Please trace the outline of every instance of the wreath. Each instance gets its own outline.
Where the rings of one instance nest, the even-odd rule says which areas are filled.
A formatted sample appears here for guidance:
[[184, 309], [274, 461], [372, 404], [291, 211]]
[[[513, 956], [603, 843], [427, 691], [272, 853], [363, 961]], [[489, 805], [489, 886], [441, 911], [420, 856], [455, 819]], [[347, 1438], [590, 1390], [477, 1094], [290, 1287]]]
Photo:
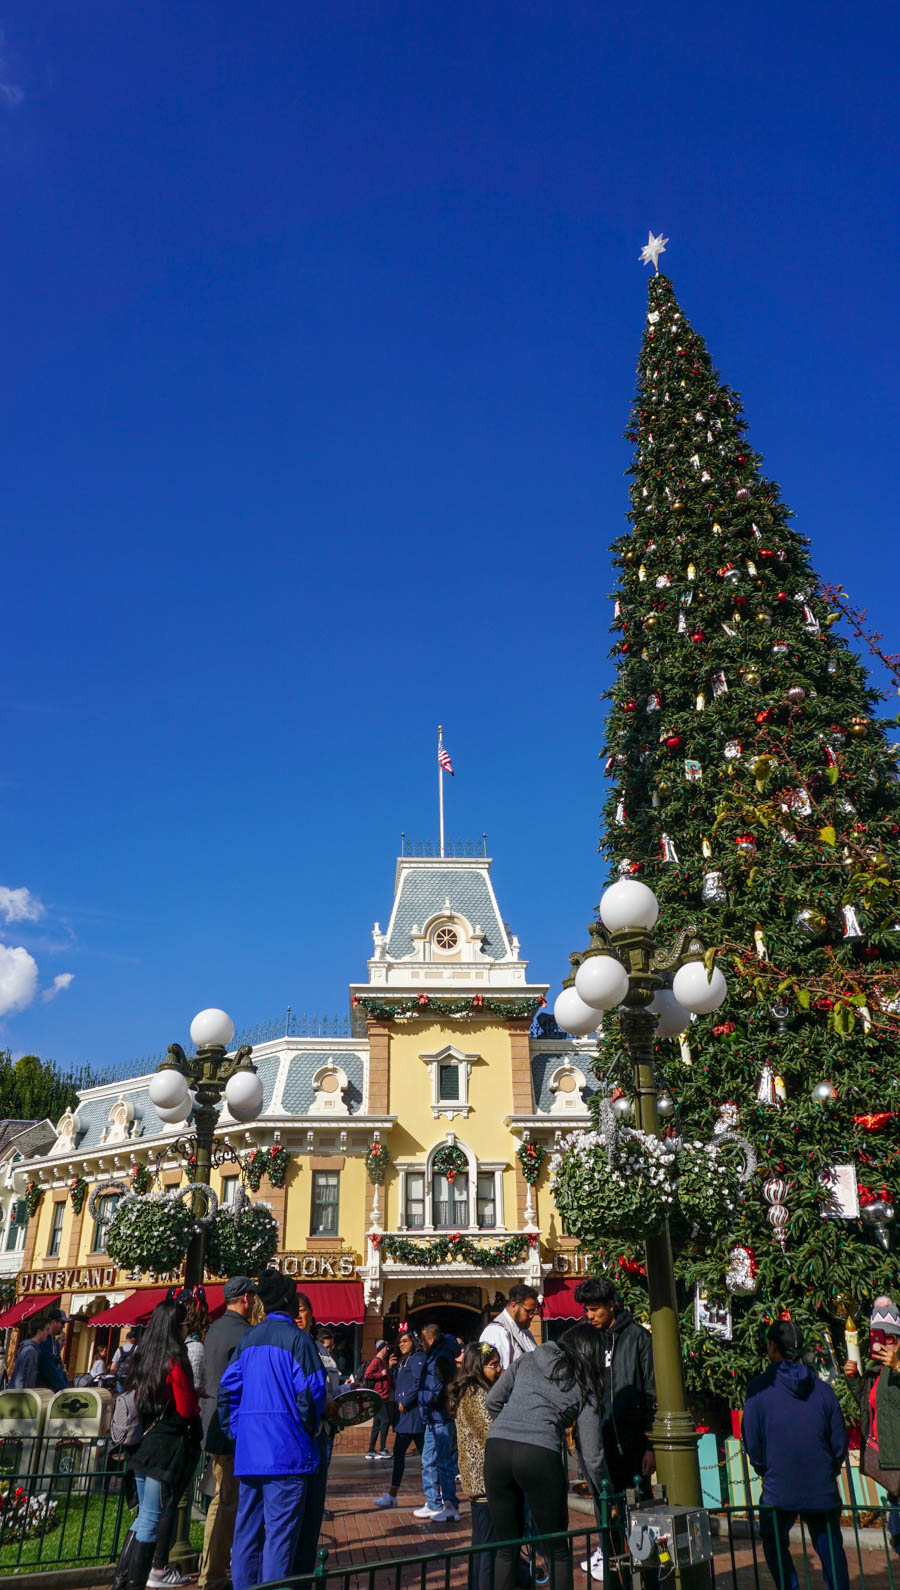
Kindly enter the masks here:
[[153, 1181], [153, 1176], [148, 1166], [142, 1163], [136, 1163], [133, 1167], [131, 1175], [132, 1191], [139, 1195], [144, 1195], [149, 1191]]
[[71, 1204], [75, 1215], [80, 1215], [87, 1195], [88, 1183], [84, 1176], [79, 1175], [70, 1182], [68, 1191]]
[[432, 1172], [445, 1176], [450, 1184], [454, 1183], [457, 1174], [468, 1170], [468, 1159], [463, 1150], [454, 1144], [445, 1144], [437, 1149], [432, 1160]]
[[386, 1144], [374, 1140], [366, 1151], [365, 1160], [366, 1169], [370, 1183], [375, 1186], [380, 1186], [384, 1183], [385, 1177], [390, 1160], [390, 1155]]
[[208, 1230], [206, 1252], [207, 1270], [212, 1274], [228, 1276], [237, 1274], [258, 1275], [266, 1269], [278, 1248], [278, 1222], [266, 1206], [247, 1201], [234, 1207], [221, 1207]]
[[163, 1272], [178, 1271], [184, 1260], [195, 1222], [191, 1211], [178, 1195], [142, 1196], [131, 1194], [122, 1198], [111, 1219], [107, 1236], [106, 1248], [110, 1258], [118, 1267], [128, 1270]]
[[532, 1186], [538, 1181], [543, 1163], [546, 1156], [546, 1151], [543, 1145], [529, 1141], [521, 1144], [518, 1149], [517, 1156], [526, 1183]]
[[24, 1199], [29, 1217], [33, 1218], [38, 1212], [44, 1195], [44, 1190], [42, 1186], [31, 1178], [26, 1185]]

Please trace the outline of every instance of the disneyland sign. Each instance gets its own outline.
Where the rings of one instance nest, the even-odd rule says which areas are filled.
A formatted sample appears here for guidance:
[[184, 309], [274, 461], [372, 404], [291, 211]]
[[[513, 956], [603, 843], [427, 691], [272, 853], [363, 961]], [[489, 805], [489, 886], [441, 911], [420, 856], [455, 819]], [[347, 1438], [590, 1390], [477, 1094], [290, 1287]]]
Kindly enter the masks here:
[[17, 1290], [23, 1295], [47, 1293], [58, 1294], [63, 1292], [86, 1291], [101, 1291], [114, 1287], [118, 1271], [113, 1265], [81, 1268], [74, 1267], [65, 1269], [34, 1271], [20, 1273], [17, 1279]]

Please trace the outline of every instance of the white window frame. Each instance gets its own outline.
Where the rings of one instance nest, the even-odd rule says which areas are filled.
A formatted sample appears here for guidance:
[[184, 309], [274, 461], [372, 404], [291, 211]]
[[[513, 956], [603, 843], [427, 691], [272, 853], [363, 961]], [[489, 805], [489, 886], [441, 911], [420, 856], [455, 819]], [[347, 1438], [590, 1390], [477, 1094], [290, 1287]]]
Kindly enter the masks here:
[[[420, 1055], [420, 1059], [431, 1071], [432, 1093], [431, 1107], [434, 1118], [444, 1117], [450, 1120], [459, 1117], [466, 1118], [472, 1108], [469, 1098], [469, 1084], [472, 1068], [480, 1058], [479, 1053], [466, 1053], [451, 1043], [433, 1053]], [[441, 1066], [456, 1064], [459, 1080], [459, 1096], [457, 1100], [442, 1100], [440, 1093], [440, 1074]]]
[[[502, 1234], [507, 1232], [504, 1207], [504, 1171], [509, 1168], [507, 1162], [478, 1161], [473, 1152], [456, 1138], [449, 1136], [435, 1144], [429, 1152], [425, 1161], [396, 1161], [394, 1167], [399, 1179], [398, 1226], [399, 1231], [411, 1230], [428, 1234], [438, 1234], [449, 1228], [437, 1228], [434, 1223], [433, 1200], [433, 1158], [438, 1149], [450, 1141], [462, 1150], [468, 1161], [468, 1226], [459, 1228], [468, 1235], [485, 1234]], [[425, 1175], [424, 1226], [414, 1228], [406, 1226], [407, 1198], [406, 1177], [411, 1174]], [[477, 1179], [479, 1174], [494, 1176], [495, 1223], [493, 1227], [479, 1227], [477, 1221]]]

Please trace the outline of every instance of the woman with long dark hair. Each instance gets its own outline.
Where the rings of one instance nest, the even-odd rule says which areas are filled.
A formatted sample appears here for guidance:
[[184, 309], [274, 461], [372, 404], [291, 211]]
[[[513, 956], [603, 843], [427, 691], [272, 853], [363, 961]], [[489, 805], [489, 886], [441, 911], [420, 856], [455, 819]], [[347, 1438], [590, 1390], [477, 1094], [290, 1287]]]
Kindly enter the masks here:
[[426, 1355], [418, 1339], [409, 1328], [401, 1329], [398, 1339], [399, 1360], [395, 1372], [395, 1415], [391, 1481], [388, 1489], [376, 1498], [373, 1505], [377, 1510], [396, 1507], [398, 1494], [405, 1470], [406, 1456], [410, 1445], [414, 1444], [421, 1457], [424, 1443], [424, 1421], [418, 1403], [425, 1371]]
[[136, 1478], [139, 1511], [120, 1558], [119, 1569], [127, 1568], [127, 1590], [144, 1590], [149, 1585], [175, 1585], [175, 1577], [167, 1578], [167, 1568], [150, 1574], [164, 1509], [171, 1498], [181, 1495], [196, 1465], [202, 1443], [199, 1408], [185, 1346], [186, 1310], [182, 1303], [168, 1298], [156, 1307], [129, 1364], [126, 1393], [130, 1394], [142, 1427], [142, 1436], [129, 1461]]
[[[512, 1364], [486, 1395], [486, 1409], [493, 1422], [486, 1443], [484, 1468], [487, 1500], [497, 1539], [514, 1542], [524, 1535], [526, 1503], [538, 1536], [561, 1533], [568, 1529], [567, 1472], [564, 1457], [564, 1432], [589, 1408], [600, 1409], [602, 1403], [605, 1350], [603, 1334], [584, 1321], [566, 1332], [557, 1343], [545, 1343]], [[559, 1539], [544, 1547], [550, 1559], [552, 1590], [570, 1590], [572, 1579], [568, 1541]], [[514, 1590], [518, 1548], [511, 1546], [498, 1551], [494, 1590]]]
[[447, 1389], [447, 1411], [456, 1424], [460, 1478], [471, 1503], [472, 1543], [473, 1550], [471, 1580], [472, 1590], [490, 1590], [494, 1580], [493, 1554], [486, 1550], [474, 1551], [497, 1539], [486, 1498], [484, 1472], [485, 1447], [491, 1424], [486, 1404], [487, 1395], [502, 1373], [499, 1351], [490, 1342], [475, 1342], [465, 1347], [457, 1376]]

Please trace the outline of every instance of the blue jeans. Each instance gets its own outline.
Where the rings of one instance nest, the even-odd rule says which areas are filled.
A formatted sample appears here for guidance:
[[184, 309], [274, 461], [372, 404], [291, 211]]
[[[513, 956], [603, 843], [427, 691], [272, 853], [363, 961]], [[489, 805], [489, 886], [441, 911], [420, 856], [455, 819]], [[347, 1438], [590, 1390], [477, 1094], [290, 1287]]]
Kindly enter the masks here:
[[[798, 1590], [798, 1578], [790, 1555], [789, 1532], [798, 1515], [796, 1510], [783, 1509], [761, 1504], [759, 1510], [760, 1533], [766, 1562], [778, 1590]], [[800, 1514], [822, 1566], [822, 1573], [828, 1590], [849, 1590], [849, 1576], [840, 1527], [840, 1508], [823, 1512], [804, 1512]]]
[[156, 1542], [163, 1509], [162, 1482], [149, 1476], [135, 1475], [139, 1509], [133, 1530], [137, 1540], [142, 1543]]
[[886, 1491], [886, 1498], [889, 1509], [885, 1522], [886, 1530], [892, 1545], [896, 1551], [900, 1552], [900, 1495]]
[[422, 1460], [423, 1486], [427, 1504], [435, 1512], [443, 1506], [458, 1508], [455, 1483], [456, 1470], [452, 1455], [452, 1441], [454, 1429], [452, 1422], [437, 1420], [426, 1424]]
[[241, 1477], [231, 1561], [233, 1590], [246, 1590], [261, 1583], [289, 1577], [294, 1571], [294, 1561], [303, 1520], [304, 1507], [309, 1475], [291, 1475], [282, 1477]]

